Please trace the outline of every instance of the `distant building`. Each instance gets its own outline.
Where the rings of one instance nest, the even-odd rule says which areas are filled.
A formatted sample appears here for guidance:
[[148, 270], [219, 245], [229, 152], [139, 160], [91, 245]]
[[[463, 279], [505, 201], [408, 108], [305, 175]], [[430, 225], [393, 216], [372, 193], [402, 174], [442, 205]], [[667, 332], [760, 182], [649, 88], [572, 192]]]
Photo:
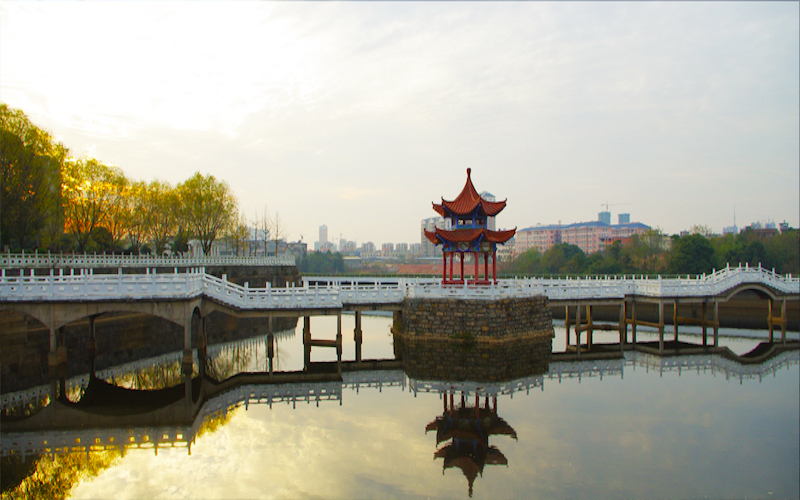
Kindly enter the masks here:
[[307, 243], [300, 241], [296, 242], [292, 242], [287, 244], [287, 249], [289, 253], [293, 255], [297, 260], [305, 256], [307, 252]]
[[362, 244], [359, 252], [362, 259], [367, 258], [374, 258], [376, 253], [376, 249], [375, 245], [371, 242], [367, 242]]
[[[487, 218], [487, 226], [486, 224], [487, 229], [494, 231], [496, 230], [496, 216], [491, 216]], [[484, 191], [479, 194], [485, 201], [495, 202], [496, 200], [495, 196], [487, 191]]]
[[630, 223], [630, 214], [628, 213], [622, 213], [618, 215], [618, 223], [619, 225], [628, 224]]
[[642, 234], [649, 230], [649, 226], [638, 222], [630, 223], [630, 214], [620, 214], [619, 221], [626, 221], [615, 225], [610, 224], [610, 212], [599, 212], [598, 217], [599, 221], [575, 223], [566, 225], [556, 225], [538, 226], [527, 228], [517, 231], [514, 247], [514, 256], [518, 256], [528, 250], [534, 248], [543, 253], [558, 243], [564, 243], [576, 245], [586, 254], [602, 251], [614, 241], [626, 239], [636, 234]]
[[327, 225], [323, 225], [319, 226], [319, 250], [324, 252], [327, 248], [328, 241], [328, 230]]
[[420, 255], [424, 257], [441, 257], [441, 247], [435, 245], [428, 240], [425, 235], [425, 231], [434, 232], [436, 228], [447, 230], [451, 230], [451, 225], [450, 220], [443, 217], [432, 217], [421, 220], [421, 250]]
[[724, 227], [723, 230], [723, 235], [728, 234], [733, 234], [735, 235], [739, 233], [738, 227], [734, 224], [735, 225]]
[[395, 253], [398, 255], [405, 255], [409, 253], [408, 244], [406, 243], [398, 243], [395, 247]]

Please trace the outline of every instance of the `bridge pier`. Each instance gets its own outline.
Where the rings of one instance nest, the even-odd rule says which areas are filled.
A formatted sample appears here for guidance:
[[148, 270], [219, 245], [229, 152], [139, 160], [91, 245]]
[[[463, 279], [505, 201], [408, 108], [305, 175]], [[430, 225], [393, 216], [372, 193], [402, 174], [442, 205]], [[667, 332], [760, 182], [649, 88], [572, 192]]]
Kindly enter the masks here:
[[774, 301], [771, 297], [768, 301], [768, 315], [769, 341], [773, 343], [774, 335], [774, 328], [776, 324], [781, 326], [781, 340], [784, 345], [786, 342], [786, 328], [787, 324], [786, 311], [786, 298], [782, 299], [781, 304], [781, 316], [775, 316], [773, 312], [774, 308]]
[[360, 362], [362, 358], [362, 315], [361, 311], [355, 310], [355, 326], [354, 330], [355, 352], [355, 361]]
[[336, 349], [337, 357], [337, 372], [341, 377], [342, 369], [341, 365], [342, 357], [342, 337], [341, 314], [341, 309], [337, 313], [337, 331], [335, 340], [313, 339], [311, 335], [310, 316], [304, 316], [303, 340], [304, 348], [304, 370], [307, 371], [311, 365], [311, 347], [332, 347]]

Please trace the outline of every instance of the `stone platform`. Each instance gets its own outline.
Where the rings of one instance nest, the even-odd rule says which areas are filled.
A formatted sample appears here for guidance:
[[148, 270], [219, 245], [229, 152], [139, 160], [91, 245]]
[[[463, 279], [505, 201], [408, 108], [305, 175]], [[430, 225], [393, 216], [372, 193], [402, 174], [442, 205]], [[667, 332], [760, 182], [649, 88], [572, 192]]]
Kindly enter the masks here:
[[402, 360], [405, 371], [409, 376], [420, 379], [499, 382], [546, 372], [552, 355], [552, 340], [554, 336], [551, 313], [545, 296], [538, 297], [492, 300], [435, 299], [405, 299], [401, 312], [396, 314], [392, 331], [395, 342], [395, 355]]

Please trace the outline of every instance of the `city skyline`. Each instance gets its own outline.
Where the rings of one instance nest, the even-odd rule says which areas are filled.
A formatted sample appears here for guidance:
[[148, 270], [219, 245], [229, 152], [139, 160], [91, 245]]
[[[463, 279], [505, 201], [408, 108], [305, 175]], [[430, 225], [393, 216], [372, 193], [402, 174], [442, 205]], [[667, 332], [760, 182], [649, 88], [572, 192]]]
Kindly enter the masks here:
[[672, 235], [703, 224], [719, 233], [733, 222], [734, 205], [739, 227], [766, 219], [800, 226], [800, 103], [800, 13], [797, 3], [603, 3], [520, 2], [502, 3], [356, 2], [352, 3], [0, 2], [0, 99], [49, 131], [76, 156], [88, 154], [121, 168], [132, 179], [181, 182], [197, 171], [228, 181], [246, 218], [267, 209], [287, 223], [287, 240], [312, 243], [321, 223], [351, 242], [418, 242], [420, 221], [431, 215], [431, 202], [457, 197], [467, 167], [471, 167], [476, 188], [511, 202], [496, 224], [504, 228], [593, 221], [604, 206]]

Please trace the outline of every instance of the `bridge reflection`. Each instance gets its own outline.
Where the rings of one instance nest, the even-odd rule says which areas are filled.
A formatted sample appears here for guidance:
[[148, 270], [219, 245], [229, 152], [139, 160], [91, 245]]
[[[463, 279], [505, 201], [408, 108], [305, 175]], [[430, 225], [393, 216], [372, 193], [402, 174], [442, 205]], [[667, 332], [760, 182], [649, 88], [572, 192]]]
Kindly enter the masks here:
[[[115, 382], [132, 380], [134, 375], [159, 367], [174, 374], [161, 380], [180, 380], [182, 351], [98, 372], [95, 376], [76, 377], [62, 384], [66, 392], [55, 386], [41, 386], [2, 396], [2, 456], [71, 453], [141, 448], [157, 450], [166, 447], [186, 447], [188, 454], [199, 432], [215, 420], [226, 421], [230, 413], [242, 407], [246, 410], [252, 405], [313, 404], [336, 402], [342, 406], [344, 391], [381, 390], [391, 387], [417, 395], [423, 393], [439, 394], [447, 412], [455, 411], [452, 401], [454, 394], [463, 401], [477, 401], [472, 408], [483, 412], [478, 401], [491, 399], [496, 407], [497, 398], [544, 389], [545, 382], [590, 378], [624, 378], [625, 371], [644, 368], [646, 373], [710, 374], [741, 382], [763, 379], [786, 367], [800, 363], [800, 351], [795, 347], [774, 353], [756, 364], [715, 353], [697, 353], [661, 356], [656, 353], [627, 350], [612, 358], [608, 352], [585, 353], [580, 359], [569, 353], [555, 353], [546, 370], [508, 381], [446, 381], [417, 379], [406, 374], [399, 359], [388, 359], [341, 363], [341, 376], [334, 362], [317, 362], [304, 371], [250, 372], [248, 363], [228, 363], [233, 369], [224, 380], [216, 380], [208, 374], [185, 377], [176, 385], [137, 390], [118, 386]], [[263, 337], [209, 348], [204, 359], [208, 365], [240, 355], [247, 360], [267, 339]]]

